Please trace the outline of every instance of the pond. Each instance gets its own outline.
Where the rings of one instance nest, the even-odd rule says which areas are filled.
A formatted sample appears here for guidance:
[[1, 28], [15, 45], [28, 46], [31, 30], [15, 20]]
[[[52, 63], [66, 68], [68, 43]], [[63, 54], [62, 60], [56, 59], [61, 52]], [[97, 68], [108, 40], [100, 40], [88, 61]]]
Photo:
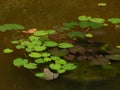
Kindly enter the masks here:
[[[3, 90], [57, 90], [89, 90], [119, 90], [120, 88], [119, 84], [120, 82], [120, 72], [119, 70], [120, 66], [120, 62], [116, 63], [116, 62], [112, 65], [117, 67], [114, 71], [110, 70], [106, 71], [101, 70], [101, 68], [97, 67], [95, 67], [91, 69], [86, 70], [87, 66], [86, 65], [79, 69], [74, 71], [69, 72], [71, 73], [66, 73], [62, 75], [57, 79], [50, 81], [43, 80], [36, 77], [30, 72], [26, 70], [22, 70], [17, 68], [13, 65], [12, 61], [15, 57], [24, 55], [20, 52], [16, 52], [13, 54], [7, 55], [3, 53], [3, 49], [9, 46], [10, 47], [15, 47], [9, 43], [12, 40], [17, 38], [20, 34], [17, 32], [9, 31], [7, 32], [0, 32], [0, 44], [1, 42], [0, 51], [0, 60], [0, 89]], [[104, 0], [100, 1], [96, 0], [58, 0], [51, 0], [53, 1], [47, 0], [20, 0], [0, 0], [0, 15], [1, 21], [0, 19], [0, 24], [13, 23], [20, 24], [24, 26], [28, 29], [31, 28], [46, 29], [50, 29], [54, 27], [55, 26], [60, 26], [65, 22], [76, 21], [79, 15], [86, 15], [94, 17], [108, 18], [115, 17], [120, 17], [120, 11], [119, 13], [120, 5], [120, 1], [118, 0], [108, 0], [110, 1]], [[120, 33], [120, 29], [115, 31], [115, 27], [112, 25], [107, 28], [103, 28], [105, 29], [92, 32], [96, 34], [95, 39], [97, 41], [104, 42], [109, 44], [112, 46], [120, 45], [120, 41], [119, 37]], [[101, 2], [104, 2], [108, 4], [104, 7], [100, 7], [96, 5]], [[83, 65], [85, 64], [80, 64]]]

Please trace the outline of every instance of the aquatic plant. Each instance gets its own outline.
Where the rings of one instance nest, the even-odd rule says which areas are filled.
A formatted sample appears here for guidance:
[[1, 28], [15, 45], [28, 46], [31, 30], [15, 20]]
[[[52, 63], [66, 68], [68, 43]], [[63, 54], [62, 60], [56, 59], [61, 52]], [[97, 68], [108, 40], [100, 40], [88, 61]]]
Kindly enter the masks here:
[[96, 4], [101, 7], [106, 6], [108, 4], [106, 3], [103, 2]]
[[113, 24], [119, 24], [120, 22], [120, 18], [110, 18], [109, 17], [108, 22], [111, 22]]

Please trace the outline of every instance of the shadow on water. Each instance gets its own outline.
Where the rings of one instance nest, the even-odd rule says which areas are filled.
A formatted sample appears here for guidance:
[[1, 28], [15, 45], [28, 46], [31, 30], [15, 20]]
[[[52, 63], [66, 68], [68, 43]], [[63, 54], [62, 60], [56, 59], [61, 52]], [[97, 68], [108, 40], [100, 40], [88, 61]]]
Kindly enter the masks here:
[[[51, 0], [53, 1], [47, 0], [0, 0], [0, 24], [12, 23], [16, 23], [24, 25], [27, 29], [28, 28], [51, 29], [54, 26], [60, 25], [64, 22], [72, 21], [73, 20], [77, 20], [78, 15], [87, 15], [95, 17], [107, 18], [112, 17], [120, 17], [120, 11], [119, 13], [120, 5], [120, 0], [106, 0], [102, 1], [108, 4], [106, 7], [98, 7], [97, 4], [101, 1], [95, 0]], [[22, 53], [16, 52], [18, 53], [13, 56], [14, 55], [6, 55], [2, 53], [2, 50], [8, 46], [12, 47], [14, 47], [10, 45], [9, 41], [18, 37], [12, 32], [9, 32], [5, 33], [0, 33], [0, 41], [1, 45], [0, 52], [0, 90], [119, 90], [120, 88], [119, 84], [120, 82], [120, 78], [114, 78], [102, 80], [85, 81], [77, 80], [72, 80], [69, 78], [63, 78], [62, 75], [59, 79], [51, 81], [47, 81], [39, 79], [35, 77], [29, 72], [24, 70], [18, 69], [17, 68], [13, 66], [12, 61], [15, 57], [22, 55]], [[110, 28], [109, 28], [100, 34], [96, 34], [96, 40], [106, 42], [113, 45], [116, 45], [120, 44], [120, 38], [119, 40], [120, 31], [118, 31], [114, 30], [114, 27], [110, 26]]]

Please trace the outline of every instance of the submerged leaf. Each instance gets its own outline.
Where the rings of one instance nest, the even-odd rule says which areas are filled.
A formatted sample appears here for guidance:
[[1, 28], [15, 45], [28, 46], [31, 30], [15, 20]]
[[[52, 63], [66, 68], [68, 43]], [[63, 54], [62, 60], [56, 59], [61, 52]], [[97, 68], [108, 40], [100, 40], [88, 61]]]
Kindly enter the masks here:
[[112, 60], [120, 60], [120, 54], [116, 54], [112, 55], [107, 55], [106, 57]]
[[68, 64], [64, 64], [62, 67], [63, 70], [73, 70], [77, 68], [77, 66], [76, 65], [71, 63], [66, 63]]

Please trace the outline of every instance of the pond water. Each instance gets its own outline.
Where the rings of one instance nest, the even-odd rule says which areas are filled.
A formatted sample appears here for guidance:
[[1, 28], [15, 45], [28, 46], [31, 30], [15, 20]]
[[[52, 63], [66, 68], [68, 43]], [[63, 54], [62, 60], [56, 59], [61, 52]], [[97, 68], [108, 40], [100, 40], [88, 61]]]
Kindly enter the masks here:
[[[17, 23], [23, 25], [27, 28], [49, 29], [50, 29], [54, 26], [58, 26], [63, 24], [61, 23], [77, 20], [78, 15], [86, 15], [94, 17], [108, 18], [113, 17], [120, 17], [120, 0], [51, 0], [53, 1], [47, 0], [0, 0], [0, 24], [13, 23]], [[67, 78], [66, 75], [62, 75], [57, 79], [52, 81], [48, 81], [42, 80], [37, 78], [28, 71], [19, 69], [13, 66], [12, 61], [15, 57], [22, 55], [22, 53], [16, 52], [16, 55], [14, 52], [14, 56], [10, 54], [10, 55], [3, 54], [2, 50], [7, 47], [14, 47], [8, 42], [16, 38], [18, 33], [11, 32], [7, 32], [5, 33], [0, 33], [0, 44], [1, 42], [0, 51], [0, 90], [119, 90], [120, 88], [119, 84], [120, 82], [119, 74], [109, 78], [103, 78], [101, 79], [94, 75], [93, 77], [97, 77], [93, 79], [89, 79], [89, 76], [84, 77], [84, 79], [79, 78], [79, 72], [77, 79], [75, 78]], [[105, 42], [111, 45], [119, 45], [120, 43], [119, 34], [120, 36], [120, 30], [115, 30], [114, 26], [109, 26], [109, 28], [105, 28], [105, 30], [94, 32], [96, 34], [95, 39], [96, 41], [100, 41]], [[106, 2], [108, 6], [102, 7], [96, 6], [98, 5], [96, 4], [100, 2]], [[118, 68], [120, 68], [120, 64], [118, 64]]]

